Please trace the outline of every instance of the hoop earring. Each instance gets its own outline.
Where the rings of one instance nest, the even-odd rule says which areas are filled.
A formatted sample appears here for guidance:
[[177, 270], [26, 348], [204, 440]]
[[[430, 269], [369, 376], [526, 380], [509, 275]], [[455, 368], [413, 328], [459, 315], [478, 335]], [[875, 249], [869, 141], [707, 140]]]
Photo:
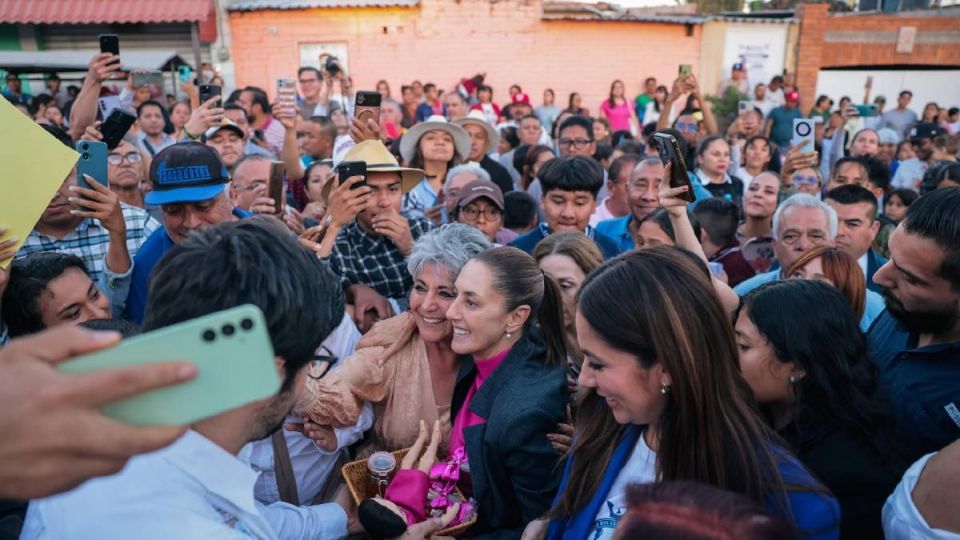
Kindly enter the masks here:
[[666, 384], [661, 384], [660, 391], [661, 394], [664, 395], [668, 394], [670, 392], [671, 386]]

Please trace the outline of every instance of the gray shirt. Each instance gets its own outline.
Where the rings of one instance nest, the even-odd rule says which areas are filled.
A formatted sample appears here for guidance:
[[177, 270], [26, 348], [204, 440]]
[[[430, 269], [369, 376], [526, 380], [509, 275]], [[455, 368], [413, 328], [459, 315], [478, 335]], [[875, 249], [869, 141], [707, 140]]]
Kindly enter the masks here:
[[901, 111], [897, 109], [893, 109], [883, 113], [883, 118], [882, 127], [888, 127], [896, 131], [903, 138], [905, 134], [918, 121], [918, 117], [916, 113], [909, 109]]

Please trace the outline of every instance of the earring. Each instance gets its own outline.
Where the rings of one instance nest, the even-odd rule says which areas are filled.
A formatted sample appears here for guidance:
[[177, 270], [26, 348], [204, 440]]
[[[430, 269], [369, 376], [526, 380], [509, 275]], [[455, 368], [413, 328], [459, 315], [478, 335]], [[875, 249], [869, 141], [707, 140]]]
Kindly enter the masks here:
[[669, 393], [671, 386], [666, 384], [661, 384], [660, 391], [661, 394], [665, 395]]
[[796, 384], [798, 381], [797, 377], [793, 375], [790, 375], [788, 380], [790, 384]]
[[511, 339], [512, 337], [512, 333], [509, 331], [507, 331], [505, 335], [507, 339]]

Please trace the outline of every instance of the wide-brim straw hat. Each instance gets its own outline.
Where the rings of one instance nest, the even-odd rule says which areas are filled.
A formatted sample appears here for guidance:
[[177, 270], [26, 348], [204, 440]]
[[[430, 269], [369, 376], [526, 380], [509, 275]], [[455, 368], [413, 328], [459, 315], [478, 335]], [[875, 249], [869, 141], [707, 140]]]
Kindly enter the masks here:
[[403, 135], [400, 145], [400, 153], [404, 160], [409, 163], [412, 159], [421, 137], [428, 132], [438, 130], [444, 131], [451, 135], [454, 141], [455, 153], [459, 156], [461, 161], [466, 161], [470, 153], [470, 137], [463, 128], [447, 121], [443, 116], [433, 115], [424, 122], [416, 124]]
[[[345, 155], [341, 163], [348, 161], [361, 161], [366, 163], [368, 173], [377, 172], [398, 172], [401, 176], [401, 188], [403, 193], [407, 193], [426, 177], [425, 171], [420, 169], [401, 167], [394, 156], [380, 140], [368, 140], [359, 143], [352, 147]], [[321, 195], [324, 200], [328, 200], [329, 192], [334, 186], [338, 185], [338, 181], [328, 181], [321, 190]]]
[[482, 112], [478, 110], [473, 110], [465, 117], [453, 120], [452, 123], [461, 127], [463, 127], [467, 124], [477, 125], [483, 127], [487, 135], [487, 144], [484, 153], [489, 153], [499, 145], [500, 139], [500, 135], [497, 129], [488, 122]]

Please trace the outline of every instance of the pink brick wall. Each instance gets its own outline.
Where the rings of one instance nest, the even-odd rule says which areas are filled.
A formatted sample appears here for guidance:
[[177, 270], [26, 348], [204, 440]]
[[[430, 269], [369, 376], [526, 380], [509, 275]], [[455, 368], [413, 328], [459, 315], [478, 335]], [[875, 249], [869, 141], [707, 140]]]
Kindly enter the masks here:
[[342, 41], [348, 43], [350, 67], [357, 89], [372, 89], [379, 78], [388, 80], [397, 98], [400, 85], [415, 79], [432, 82], [450, 90], [460, 78], [485, 71], [498, 103], [504, 103], [509, 85], [518, 82], [538, 105], [544, 88], [552, 86], [563, 106], [569, 93], [576, 90], [584, 96], [584, 105], [595, 112], [616, 77], [624, 80], [631, 98], [638, 92], [645, 77], [652, 75], [668, 87], [680, 63], [691, 63], [698, 69], [701, 27], [695, 25], [689, 38], [684, 25], [656, 23], [541, 21], [541, 0], [422, 0], [417, 8], [347, 9], [322, 9], [231, 13], [230, 20], [232, 35], [232, 51], [238, 85], [258, 85], [272, 93], [277, 77], [295, 74], [299, 61], [298, 43]]

